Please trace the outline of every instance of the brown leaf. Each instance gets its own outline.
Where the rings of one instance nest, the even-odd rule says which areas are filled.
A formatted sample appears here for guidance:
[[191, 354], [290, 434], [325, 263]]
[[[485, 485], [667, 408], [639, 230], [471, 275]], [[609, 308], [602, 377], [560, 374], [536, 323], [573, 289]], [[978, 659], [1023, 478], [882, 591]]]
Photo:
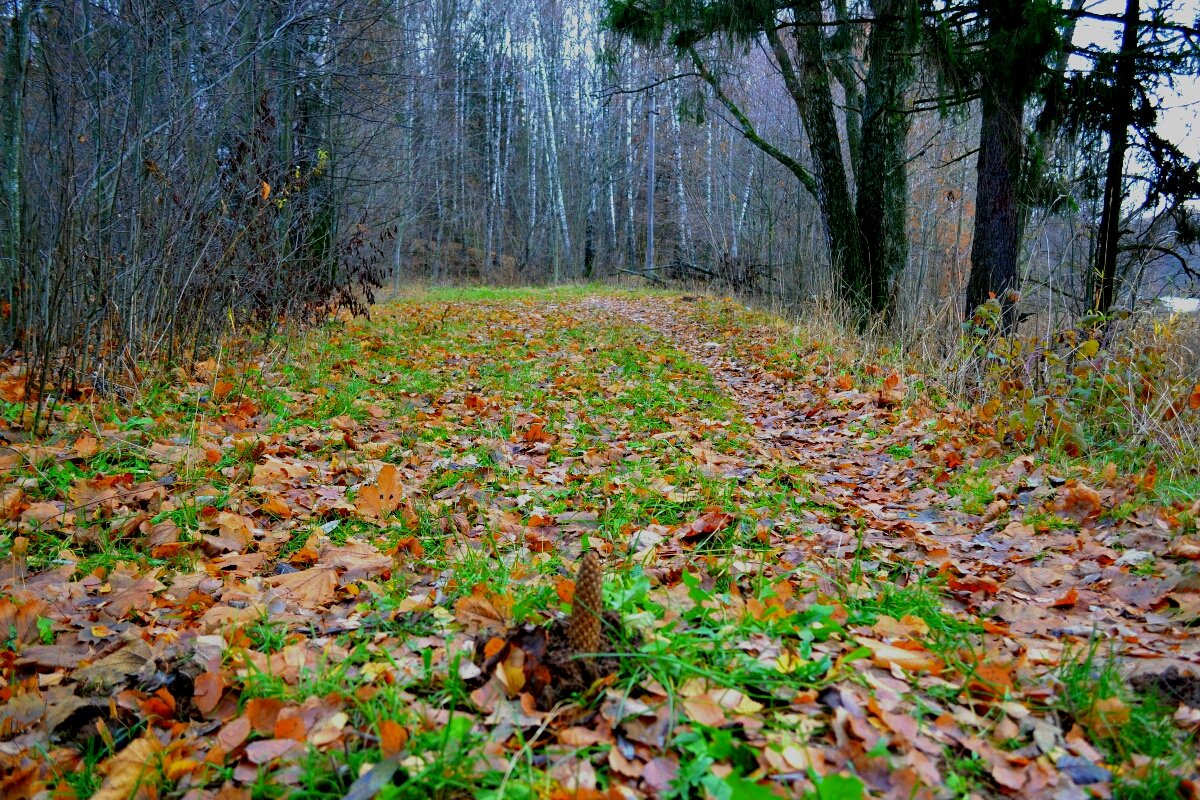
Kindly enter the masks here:
[[225, 552], [242, 553], [253, 540], [252, 520], [237, 514], [226, 512], [222, 512], [217, 515], [218, 534], [207, 534], [203, 536], [203, 543], [206, 551], [213, 555]]
[[140, 639], [136, 639], [128, 645], [100, 659], [93, 664], [75, 670], [72, 674], [72, 678], [90, 689], [102, 692], [109, 692], [116, 688], [133, 682], [148, 664], [153, 664], [154, 656], [150, 646]]
[[260, 507], [260, 511], [271, 516], [281, 519], [289, 519], [292, 515], [292, 508], [278, 495], [272, 494], [264, 501]]
[[92, 795], [93, 800], [130, 800], [134, 798], [155, 797], [154, 788], [158, 778], [157, 757], [162, 750], [162, 746], [152, 733], [148, 733], [133, 741], [115, 756], [104, 763], [102, 768], [106, 774], [105, 780], [98, 791]]
[[1078, 599], [1078, 590], [1074, 587], [1072, 587], [1063, 594], [1052, 601], [1049, 607], [1056, 608], [1068, 608], [1074, 606]]
[[355, 503], [356, 510], [362, 516], [378, 520], [386, 518], [398, 508], [403, 499], [403, 492], [396, 467], [390, 463], [384, 465], [381, 469], [375, 483], [362, 488], [359, 493]]
[[223, 726], [217, 735], [217, 741], [227, 752], [231, 752], [243, 744], [249, 736], [252, 730], [251, 722], [246, 715], [241, 715]]
[[1181, 558], [1192, 560], [1200, 559], [1200, 540], [1190, 536], [1183, 536], [1175, 539], [1171, 542], [1168, 551], [1171, 555]]
[[725, 710], [720, 703], [708, 693], [682, 699], [682, 705], [689, 718], [701, 724], [713, 727], [722, 727], [726, 721]]
[[274, 738], [279, 739], [290, 739], [296, 741], [304, 741], [308, 732], [304, 719], [298, 715], [285, 716], [281, 715], [277, 720], [274, 727]]
[[54, 645], [34, 645], [23, 648], [17, 661], [18, 665], [35, 665], [44, 667], [67, 668], [77, 667], [82, 660], [92, 656], [92, 651], [84, 645], [74, 644], [58, 644]]
[[646, 764], [642, 776], [643, 780], [658, 793], [663, 793], [670, 789], [678, 774], [679, 764], [675, 761], [665, 757], [656, 757]]
[[893, 667], [898, 667], [910, 672], [923, 672], [936, 673], [940, 670], [941, 664], [937, 657], [925, 650], [911, 650], [859, 637], [857, 641], [872, 651], [872, 661], [875, 665], [889, 669]]
[[320, 563], [338, 569], [341, 573], [341, 580], [343, 584], [381, 576], [392, 569], [392, 559], [382, 553], [371, 544], [356, 540], [352, 540], [341, 546], [327, 545], [320, 551], [319, 559]]
[[1099, 516], [1103, 509], [1102, 501], [1099, 492], [1081, 483], [1064, 485], [1060, 490], [1057, 508], [1061, 513], [1077, 522], [1083, 522]]
[[283, 707], [283, 702], [275, 698], [255, 698], [246, 702], [245, 713], [255, 732], [261, 735], [267, 735], [272, 733], [275, 727], [277, 719]]
[[0, 520], [10, 520], [15, 518], [20, 511], [21, 506], [24, 500], [24, 494], [23, 489], [19, 486], [7, 486], [0, 490]]
[[72, 515], [65, 511], [62, 502], [39, 502], [31, 505], [20, 514], [20, 530], [33, 530], [50, 531], [59, 529], [68, 524]]
[[37, 620], [49, 612], [49, 608], [42, 600], [34, 599], [18, 604], [9, 599], [0, 599], [0, 634], [6, 638], [13, 638], [18, 643], [22, 644], [35, 641], [39, 638], [39, 631], [37, 627]]
[[523, 441], [530, 443], [551, 443], [557, 438], [545, 431], [543, 423], [539, 422], [534, 422], [522, 435]]
[[1120, 697], [1110, 697], [1096, 700], [1081, 720], [1093, 733], [1103, 737], [1109, 737], [1115, 734], [1120, 728], [1128, 723], [1130, 718], [1130, 710]]
[[225, 685], [224, 680], [219, 673], [212, 671], [207, 671], [197, 676], [194, 682], [194, 695], [196, 707], [202, 714], [208, 715], [216, 708], [220, 701]]
[[333, 602], [337, 585], [337, 577], [335, 569], [328, 565], [321, 565], [309, 569], [287, 574], [269, 577], [266, 582], [270, 585], [283, 589], [291, 600], [305, 607], [314, 608]]
[[297, 741], [289, 739], [271, 739], [253, 742], [246, 747], [246, 759], [256, 765], [263, 765], [281, 757], [300, 745]]
[[679, 531], [680, 539], [691, 539], [710, 535], [730, 526], [734, 520], [733, 515], [718, 509], [710, 509], [691, 523], [682, 527]]
[[502, 631], [506, 629], [511, 607], [511, 598], [491, 593], [484, 585], [474, 587], [471, 595], [462, 597], [455, 603], [455, 618], [470, 632], [477, 632], [481, 630]]
[[306, 476], [308, 472], [308, 468], [300, 464], [286, 461], [268, 455], [262, 463], [255, 466], [251, 479], [251, 486], [265, 486], [289, 482], [294, 479]]

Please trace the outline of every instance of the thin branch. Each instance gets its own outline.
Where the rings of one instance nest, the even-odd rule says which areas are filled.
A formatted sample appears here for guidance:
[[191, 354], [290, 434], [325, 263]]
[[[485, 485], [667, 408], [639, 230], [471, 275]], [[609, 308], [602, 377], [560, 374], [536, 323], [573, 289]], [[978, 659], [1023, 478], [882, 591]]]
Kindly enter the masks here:
[[613, 96], [627, 94], [639, 94], [662, 85], [681, 79], [691, 77], [702, 77], [700, 73], [696, 72], [685, 72], [670, 76], [654, 82], [635, 88], [611, 87], [599, 92], [593, 93], [594, 97], [606, 99]]
[[814, 197], [818, 195], [818, 185], [815, 177], [800, 163], [763, 139], [758, 133], [747, 116], [724, 92], [717, 77], [710, 71], [693, 47], [689, 47], [687, 51], [700, 75], [712, 88], [716, 97], [737, 121], [745, 138], [766, 154], [784, 166], [796, 176], [802, 184]]

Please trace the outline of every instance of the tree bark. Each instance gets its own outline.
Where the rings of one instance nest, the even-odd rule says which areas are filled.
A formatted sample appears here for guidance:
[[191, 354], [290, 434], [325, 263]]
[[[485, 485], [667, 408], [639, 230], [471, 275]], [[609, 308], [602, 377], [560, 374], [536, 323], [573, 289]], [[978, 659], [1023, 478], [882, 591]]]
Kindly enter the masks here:
[[967, 288], [966, 313], [968, 318], [994, 295], [1001, 303], [1003, 331], [1013, 333], [1016, 327], [1016, 306], [1020, 284], [1018, 187], [1024, 147], [1024, 108], [1027, 92], [1004, 73], [1012, 55], [1005, 51], [1011, 33], [1021, 25], [1024, 0], [996, 0], [983, 6], [989, 22], [989, 64], [983, 75], [980, 141], [978, 154], [975, 223], [971, 254], [971, 270]]
[[[907, 139], [911, 117], [904, 109], [905, 94], [915, 74], [913, 56], [917, 27], [902, 20], [873, 23], [867, 50], [869, 64], [863, 105], [860, 159], [856, 167], [857, 183], [856, 207], [869, 273], [869, 307], [875, 313], [885, 312], [890, 304], [890, 281], [908, 265], [908, 196]], [[906, 12], [907, 0], [875, 0], [872, 9], [876, 18], [892, 20]]]
[[792, 6], [797, 22], [794, 32], [799, 56], [798, 65], [794, 66], [777, 33], [768, 30], [768, 39], [779, 63], [788, 90], [807, 131], [816, 186], [816, 195], [827, 234], [831, 260], [838, 268], [840, 297], [854, 313], [859, 314], [870, 308], [870, 281], [857, 214], [851, 196], [837, 123], [829, 72], [825, 62], [823, 36], [820, 26], [822, 10], [819, 0], [802, 0]]
[[1115, 301], [1117, 261], [1120, 234], [1124, 179], [1124, 168], [1136, 86], [1136, 65], [1140, 16], [1140, 0], [1127, 0], [1124, 17], [1121, 50], [1117, 60], [1110, 108], [1109, 139], [1102, 211], [1094, 263], [1094, 309], [1107, 314]]
[[9, 305], [0, 316], [6, 323], [3, 341], [10, 344], [15, 341], [21, 323], [18, 317], [18, 293], [21, 280], [22, 220], [22, 168], [26, 66], [30, 41], [30, 20], [38, 4], [32, 0], [14, 4], [9, 22], [10, 29], [4, 38], [3, 96], [0, 100], [0, 180], [2, 186], [0, 193], [4, 207], [0, 245], [0, 258], [3, 262], [3, 301]]

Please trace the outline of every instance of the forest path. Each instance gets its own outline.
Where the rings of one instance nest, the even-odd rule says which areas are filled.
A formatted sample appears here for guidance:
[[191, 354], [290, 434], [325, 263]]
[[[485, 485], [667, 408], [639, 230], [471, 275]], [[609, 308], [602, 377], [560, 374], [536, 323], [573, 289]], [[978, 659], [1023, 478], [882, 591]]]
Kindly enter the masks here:
[[[0, 671], [0, 797], [39, 797], [51, 791], [122, 800], [144, 789], [167, 796], [247, 798], [319, 785], [322, 800], [369, 795], [400, 774], [394, 797], [651, 797], [1038, 798], [1084, 800], [1085, 784], [1112, 798], [1167, 797], [1195, 766], [1188, 732], [1200, 724], [1197, 671], [1194, 512], [1155, 504], [1135, 478], [1073, 460], [1043, 463], [996, 440], [995, 427], [886, 353], [859, 358], [856, 340], [821, 337], [728, 300], [595, 287], [434, 289], [395, 298], [364, 318], [338, 318], [300, 338], [288, 355], [236, 347], [126, 404], [83, 398], [60, 408], [50, 437], [0, 448]], [[586, 690], [555, 627], [574, 609], [574, 574], [584, 548], [600, 551], [610, 674]], [[1127, 686], [1124, 672], [1161, 676], [1149, 682], [1167, 699]], [[1123, 654], [1120, 674], [1099, 661]]]
[[[945, 580], [944, 610], [982, 621], [984, 660], [1040, 674], [1096, 641], [1113, 653], [1135, 658], [1129, 673], [1154, 675], [1171, 668], [1200, 675], [1200, 640], [1179, 625], [1173, 607], [1195, 604], [1187, 590], [1187, 573], [1167, 561], [1172, 536], [1153, 508], [1140, 509], [1119, 520], [1111, 512], [1124, 495], [1122, 486], [1093, 487], [1061, 476], [1033, 456], [1002, 452], [995, 441], [972, 449], [954, 411], [939, 412], [906, 394], [905, 380], [878, 365], [862, 364], [864, 374], [878, 376], [876, 389], [856, 389], [864, 377], [806, 372], [803, 366], [780, 369], [771, 348], [780, 338], [779, 322], [762, 318], [758, 327], [724, 327], [737, 313], [713, 315], [701, 301], [593, 296], [585, 305], [599, 315], [646, 326], [704, 367], [752, 425], [759, 451], [750, 459], [761, 472], [783, 464], [802, 467], [811, 508], [796, 522], [809, 535], [778, 540], [791, 563], [801, 563], [800, 551], [832, 567], [838, 576], [861, 574], [899, 586], [919, 586], [930, 580]], [[846, 587], [850, 592], [869, 591], [865, 584]]]

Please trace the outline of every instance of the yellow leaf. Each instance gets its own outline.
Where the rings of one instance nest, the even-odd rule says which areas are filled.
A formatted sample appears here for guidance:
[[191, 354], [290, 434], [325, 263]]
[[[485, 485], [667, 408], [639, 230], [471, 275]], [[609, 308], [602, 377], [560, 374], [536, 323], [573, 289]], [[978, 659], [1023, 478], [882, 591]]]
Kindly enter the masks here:
[[186, 758], [170, 761], [164, 768], [164, 773], [168, 780], [177, 781], [183, 777], [195, 771], [200, 767], [200, 763], [194, 759]]
[[504, 688], [509, 697], [516, 697], [525, 685], [525, 675], [524, 671], [525, 655], [524, 651], [517, 647], [513, 647], [505, 660], [498, 665], [495, 674], [498, 680]]
[[271, 192], [271, 187], [269, 183], [265, 181], [261, 181], [260, 194], [262, 200], [265, 201], [269, 199]]
[[126, 800], [155, 794], [153, 788], [159, 776], [155, 756], [163, 747], [151, 733], [143, 737], [132, 742], [104, 765], [107, 775], [101, 787], [92, 797], [98, 800]]
[[1098, 354], [1100, 347], [1098, 340], [1090, 339], [1079, 345], [1078, 354], [1083, 358], [1093, 358]]

